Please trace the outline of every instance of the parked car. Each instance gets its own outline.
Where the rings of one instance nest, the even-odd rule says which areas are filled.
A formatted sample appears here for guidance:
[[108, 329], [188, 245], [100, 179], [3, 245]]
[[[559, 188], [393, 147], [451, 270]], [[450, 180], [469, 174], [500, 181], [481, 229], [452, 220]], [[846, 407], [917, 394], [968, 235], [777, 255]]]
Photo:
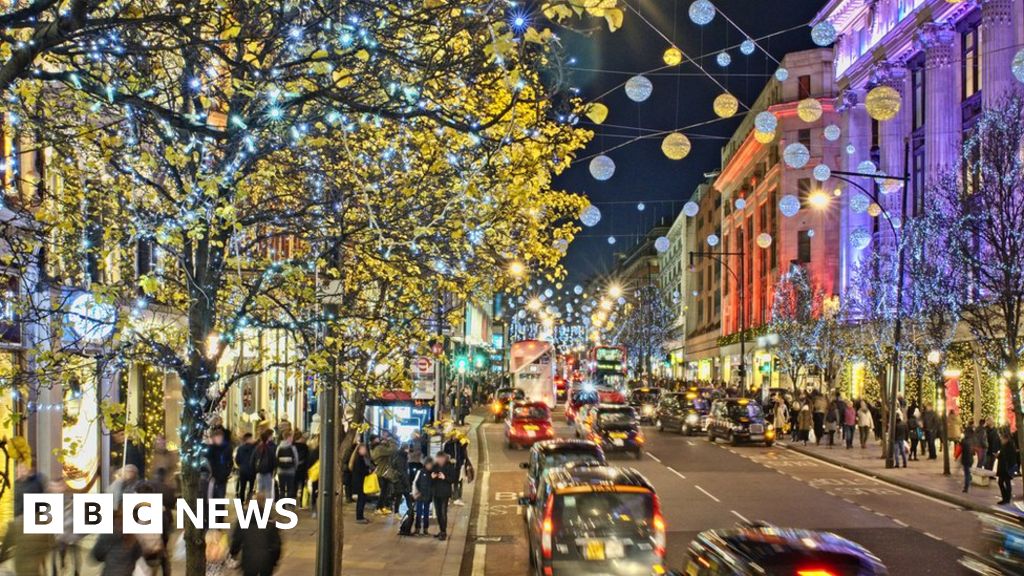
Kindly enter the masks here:
[[771, 446], [775, 440], [775, 433], [774, 426], [766, 422], [762, 409], [759, 403], [748, 398], [727, 398], [713, 401], [707, 427], [707, 436], [709, 440], [714, 441], [718, 438], [724, 438], [734, 445], [743, 442], [762, 442], [767, 446]]
[[878, 558], [860, 545], [832, 533], [753, 524], [732, 529], [706, 531], [699, 533], [689, 546], [686, 566], [683, 573], [689, 576], [752, 576], [775, 575], [852, 576], [879, 576], [887, 574], [887, 570]]
[[656, 417], [656, 410], [663, 391], [659, 388], [654, 388], [644, 387], [631, 390], [629, 394], [627, 403], [635, 409], [642, 423], [653, 423]]
[[642, 455], [645, 438], [640, 426], [638, 418], [634, 409], [627, 405], [613, 405], [599, 404], [591, 409], [588, 415], [590, 420], [589, 439], [600, 444], [606, 452], [615, 451], [632, 452], [638, 460]]
[[706, 431], [709, 417], [711, 402], [694, 391], [662, 394], [655, 415], [655, 426], [659, 432], [669, 430], [689, 435]]
[[494, 422], [500, 422], [506, 417], [508, 408], [512, 402], [525, 400], [525, 392], [517, 388], [499, 388], [494, 394], [491, 404], [491, 411], [494, 417]]
[[568, 399], [565, 405], [565, 415], [566, 419], [569, 424], [574, 424], [577, 416], [581, 408], [587, 405], [598, 403], [598, 396], [596, 392], [592, 390], [588, 390], [582, 387], [574, 387], [571, 391]]
[[535, 501], [537, 492], [537, 487], [540, 480], [548, 470], [571, 464], [606, 465], [606, 459], [603, 451], [599, 445], [589, 440], [569, 439], [554, 439], [536, 442], [531, 449], [529, 460], [519, 465], [527, 471], [523, 494], [531, 503]]
[[570, 465], [549, 470], [542, 478], [535, 501], [519, 500], [527, 509], [527, 526], [531, 564], [537, 576], [664, 574], [666, 528], [658, 498], [652, 485], [637, 470], [603, 466]]
[[514, 402], [508, 412], [505, 425], [506, 444], [510, 448], [531, 446], [537, 441], [554, 438], [554, 433], [550, 410], [544, 402]]

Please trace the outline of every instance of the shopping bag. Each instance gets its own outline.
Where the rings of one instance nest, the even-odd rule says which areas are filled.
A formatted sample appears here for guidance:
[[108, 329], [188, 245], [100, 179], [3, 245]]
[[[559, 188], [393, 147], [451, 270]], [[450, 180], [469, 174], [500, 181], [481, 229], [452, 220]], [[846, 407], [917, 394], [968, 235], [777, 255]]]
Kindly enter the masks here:
[[363, 494], [368, 496], [380, 494], [380, 486], [377, 474], [375, 472], [367, 475], [364, 480], [363, 485]]
[[962, 447], [960, 443], [956, 443], [954, 447], [954, 458], [955, 460], [959, 460], [962, 454]]

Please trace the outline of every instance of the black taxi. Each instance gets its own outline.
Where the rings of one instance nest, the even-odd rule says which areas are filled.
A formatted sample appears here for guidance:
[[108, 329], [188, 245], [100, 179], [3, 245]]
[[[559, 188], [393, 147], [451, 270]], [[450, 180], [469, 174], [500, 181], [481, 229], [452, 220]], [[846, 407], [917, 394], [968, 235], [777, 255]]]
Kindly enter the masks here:
[[774, 425], [766, 422], [761, 405], [757, 402], [749, 398], [726, 398], [715, 400], [712, 404], [707, 427], [707, 436], [709, 440], [714, 441], [718, 438], [724, 438], [734, 445], [742, 442], [763, 443], [767, 446], [771, 446], [776, 439]]

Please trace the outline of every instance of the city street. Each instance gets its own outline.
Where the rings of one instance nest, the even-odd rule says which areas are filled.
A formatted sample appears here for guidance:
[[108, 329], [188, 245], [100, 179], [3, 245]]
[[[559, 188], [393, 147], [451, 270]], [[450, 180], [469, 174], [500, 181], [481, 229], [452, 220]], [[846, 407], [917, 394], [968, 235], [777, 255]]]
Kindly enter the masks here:
[[[955, 561], [967, 550], [979, 549], [979, 521], [973, 513], [778, 447], [732, 446], [720, 441], [713, 445], [702, 437], [662, 433], [646, 427], [648, 451], [639, 462], [630, 456], [612, 455], [609, 464], [637, 468], [654, 484], [661, 500], [668, 527], [668, 567], [683, 570], [687, 544], [700, 530], [727, 527], [743, 521], [765, 521], [779, 526], [831, 531], [864, 545], [883, 560], [892, 574], [965, 574]], [[502, 424], [486, 423], [479, 428], [486, 445], [481, 446], [482, 482], [470, 527], [470, 539], [462, 574], [508, 575], [529, 573], [525, 525], [516, 498], [521, 490], [525, 472], [518, 467], [529, 452], [505, 448]], [[572, 430], [558, 414], [557, 435], [571, 438]]]

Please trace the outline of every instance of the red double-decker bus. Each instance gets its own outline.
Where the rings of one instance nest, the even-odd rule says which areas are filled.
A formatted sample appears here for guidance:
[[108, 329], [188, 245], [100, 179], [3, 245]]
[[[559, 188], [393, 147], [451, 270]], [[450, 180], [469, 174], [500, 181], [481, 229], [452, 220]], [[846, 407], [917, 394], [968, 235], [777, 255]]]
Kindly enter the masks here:
[[623, 346], [613, 346], [606, 345], [592, 347], [588, 354], [587, 370], [591, 381], [595, 386], [601, 386], [618, 387], [624, 384], [627, 371], [627, 348]]

